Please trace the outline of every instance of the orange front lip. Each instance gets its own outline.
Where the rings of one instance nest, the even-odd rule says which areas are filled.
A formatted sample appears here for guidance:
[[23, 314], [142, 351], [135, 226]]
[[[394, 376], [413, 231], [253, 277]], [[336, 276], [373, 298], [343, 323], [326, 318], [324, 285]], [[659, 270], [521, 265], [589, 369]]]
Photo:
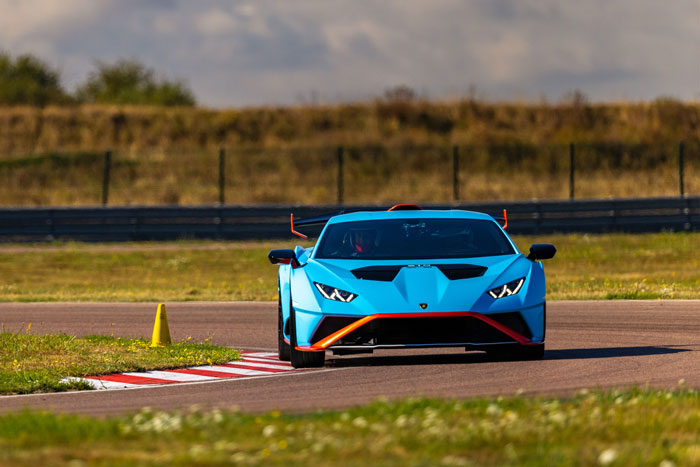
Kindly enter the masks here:
[[393, 318], [417, 318], [450, 317], [473, 317], [480, 320], [507, 335], [522, 345], [532, 345], [537, 343], [533, 343], [527, 338], [513, 330], [481, 313], [469, 312], [433, 312], [429, 313], [402, 313], [380, 314], [371, 315], [361, 318], [356, 321], [308, 347], [297, 347], [298, 350], [315, 351], [324, 350], [343, 337], [369, 322], [376, 319]]

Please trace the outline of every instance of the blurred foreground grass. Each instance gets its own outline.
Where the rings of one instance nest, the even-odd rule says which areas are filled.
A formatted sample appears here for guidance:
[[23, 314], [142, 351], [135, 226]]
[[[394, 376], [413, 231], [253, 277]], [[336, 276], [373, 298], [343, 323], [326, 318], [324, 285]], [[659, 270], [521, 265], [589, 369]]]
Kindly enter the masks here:
[[[95, 245], [82, 243], [0, 246], [0, 301], [119, 301], [276, 300], [276, 267], [269, 264], [267, 254], [270, 249], [291, 247], [296, 243], [292, 240], [272, 242], [182, 242]], [[514, 236], [521, 251], [527, 252], [532, 242], [552, 242], [558, 247], [556, 258], [545, 262], [549, 299], [647, 299], [700, 298], [700, 259], [697, 254], [700, 249], [700, 233], [660, 233], [637, 235], [617, 234], [595, 235], [543, 235], [535, 237]], [[305, 247], [313, 242], [302, 242]]]
[[200, 365], [225, 363], [240, 358], [237, 350], [212, 345], [207, 341], [199, 343], [187, 339], [165, 347], [152, 348], [147, 340], [93, 335], [80, 338], [63, 334], [51, 335], [35, 335], [30, 332], [31, 324], [24, 332], [14, 333], [0, 331], [0, 394], [21, 394], [37, 392], [48, 392], [78, 389], [93, 389], [87, 383], [76, 381], [61, 383], [62, 378], [69, 377], [92, 376], [122, 372], [172, 368]]
[[572, 399], [508, 397], [471, 399], [461, 401], [414, 399], [388, 402], [382, 401], [340, 412], [319, 412], [301, 415], [284, 415], [276, 412], [260, 415], [241, 414], [235, 410], [190, 410], [167, 412], [146, 409], [129, 416], [94, 419], [80, 416], [25, 412], [0, 415], [0, 463], [28, 465], [79, 463], [102, 465], [224, 465], [392, 465], [697, 465], [700, 461], [700, 394], [695, 390], [659, 391], [639, 389], [626, 391], [595, 392], [581, 391]]

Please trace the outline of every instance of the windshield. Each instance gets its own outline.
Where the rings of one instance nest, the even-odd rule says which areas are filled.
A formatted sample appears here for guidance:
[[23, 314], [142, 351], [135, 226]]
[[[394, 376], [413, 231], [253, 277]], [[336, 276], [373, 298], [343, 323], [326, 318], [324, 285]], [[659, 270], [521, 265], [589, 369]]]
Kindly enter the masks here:
[[329, 224], [321, 240], [315, 258], [323, 259], [373, 259], [377, 260], [461, 258], [504, 255], [515, 253], [514, 249], [500, 228], [493, 222], [487, 220], [431, 218], [427, 219], [403, 219], [375, 220]]

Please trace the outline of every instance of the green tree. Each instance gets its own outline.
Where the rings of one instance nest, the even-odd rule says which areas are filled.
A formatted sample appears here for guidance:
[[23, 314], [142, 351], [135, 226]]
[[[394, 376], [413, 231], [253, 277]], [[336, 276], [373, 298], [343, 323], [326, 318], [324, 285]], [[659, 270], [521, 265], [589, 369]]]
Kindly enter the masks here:
[[62, 104], [69, 103], [71, 99], [61, 86], [59, 73], [37, 58], [31, 55], [21, 55], [14, 59], [6, 52], [0, 52], [0, 105], [20, 105], [43, 106], [51, 104]]
[[196, 102], [193, 94], [183, 83], [156, 79], [154, 71], [135, 60], [120, 59], [114, 65], [98, 61], [96, 71], [90, 73], [86, 82], [78, 88], [76, 96], [79, 101], [89, 103], [118, 104], [174, 106], [193, 106]]

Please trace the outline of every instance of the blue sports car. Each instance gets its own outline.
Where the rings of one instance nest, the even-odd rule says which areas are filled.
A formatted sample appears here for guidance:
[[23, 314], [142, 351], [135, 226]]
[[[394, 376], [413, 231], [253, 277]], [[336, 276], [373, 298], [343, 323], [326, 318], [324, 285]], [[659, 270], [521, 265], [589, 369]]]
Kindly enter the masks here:
[[[496, 219], [486, 214], [459, 210], [423, 210], [413, 205], [398, 205], [388, 211], [342, 213], [300, 221], [296, 225], [325, 224], [315, 247], [273, 250], [267, 255], [273, 264], [279, 264], [278, 346], [280, 359], [290, 361], [295, 368], [318, 367], [324, 365], [326, 350], [337, 354], [370, 353], [375, 349], [445, 347], [463, 347], [468, 350], [484, 350], [498, 358], [540, 359], [544, 353], [546, 310], [544, 270], [539, 260], [552, 258], [557, 250], [550, 244], [533, 244], [527, 257], [519, 251]], [[292, 216], [292, 232], [296, 233]]]

